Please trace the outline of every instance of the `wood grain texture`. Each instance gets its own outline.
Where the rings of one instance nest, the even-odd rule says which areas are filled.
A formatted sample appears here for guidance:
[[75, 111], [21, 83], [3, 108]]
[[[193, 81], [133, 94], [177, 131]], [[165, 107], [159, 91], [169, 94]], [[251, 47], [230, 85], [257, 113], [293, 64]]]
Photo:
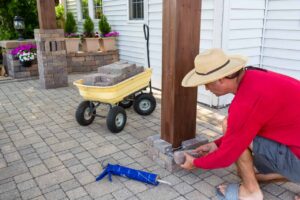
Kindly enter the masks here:
[[162, 84], [162, 111], [161, 138], [172, 144], [173, 148], [179, 147], [182, 141], [190, 139], [195, 137], [196, 123], [197, 88], [185, 88], [181, 86], [181, 81], [188, 72], [194, 68], [194, 58], [199, 53], [200, 33], [201, 0], [163, 0], [163, 52], [162, 61], [163, 65]]
[[56, 29], [57, 27], [56, 23], [55, 8], [55, 1], [53, 0], [37, 0], [37, 4], [39, 21], [39, 28], [42, 29]]

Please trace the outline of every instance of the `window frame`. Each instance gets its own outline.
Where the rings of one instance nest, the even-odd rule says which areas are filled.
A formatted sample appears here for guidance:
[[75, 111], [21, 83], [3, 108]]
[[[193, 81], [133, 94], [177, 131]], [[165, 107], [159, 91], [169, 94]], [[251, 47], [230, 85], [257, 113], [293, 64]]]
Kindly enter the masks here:
[[[101, 19], [99, 19], [95, 18], [95, 11], [94, 0], [88, 0], [88, 14], [95, 23]], [[77, 4], [78, 22], [83, 23], [85, 19], [83, 18], [82, 5], [82, 0], [77, 0]], [[103, 0], [102, 1], [102, 14], [103, 12]]]
[[101, 6], [95, 6], [94, 1], [95, 0], [93, 0], [92, 9], [93, 9], [93, 13], [91, 14], [93, 14], [93, 18], [92, 19], [96, 20], [100, 20], [100, 18], [96, 18], [96, 8], [98, 7], [102, 8], [101, 9], [103, 15], [103, 0], [100, 1], [102, 1]]
[[131, 0], [127, 0], [127, 23], [134, 24], [138, 24], [145, 23], [146, 19], [147, 20], [146, 18], [147, 6], [146, 6], [148, 2], [147, 0], [143, 0], [143, 19], [131, 19], [130, 11], [131, 7]]

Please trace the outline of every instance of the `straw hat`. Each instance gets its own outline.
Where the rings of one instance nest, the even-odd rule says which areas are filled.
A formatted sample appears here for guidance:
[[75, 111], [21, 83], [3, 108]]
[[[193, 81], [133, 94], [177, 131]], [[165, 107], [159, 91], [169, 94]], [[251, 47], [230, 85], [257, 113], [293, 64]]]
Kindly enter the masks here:
[[194, 63], [195, 63], [195, 68], [186, 75], [182, 81], [182, 86], [187, 87], [192, 87], [209, 83], [217, 80], [232, 74], [244, 67], [247, 61], [246, 57], [239, 55], [227, 55], [220, 49], [210, 49], [196, 56]]

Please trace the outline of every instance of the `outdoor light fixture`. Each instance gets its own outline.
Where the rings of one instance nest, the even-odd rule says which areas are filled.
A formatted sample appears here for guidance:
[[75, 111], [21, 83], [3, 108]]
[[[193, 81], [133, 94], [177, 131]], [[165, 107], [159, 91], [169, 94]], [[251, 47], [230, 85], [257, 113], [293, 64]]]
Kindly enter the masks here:
[[19, 40], [24, 40], [22, 33], [25, 28], [24, 18], [23, 20], [23, 18], [19, 16], [15, 16], [14, 19], [14, 27], [17, 32], [18, 32], [19, 36], [18, 40], [21, 41]]

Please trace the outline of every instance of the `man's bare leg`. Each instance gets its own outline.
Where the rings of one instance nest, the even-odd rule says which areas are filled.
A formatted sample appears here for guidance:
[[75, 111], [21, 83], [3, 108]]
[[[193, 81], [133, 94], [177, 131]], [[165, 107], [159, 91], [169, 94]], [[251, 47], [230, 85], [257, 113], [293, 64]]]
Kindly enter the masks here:
[[259, 181], [257, 182], [284, 182], [288, 181], [285, 177], [279, 174], [275, 173], [266, 174], [256, 173], [255, 175], [257, 180]]
[[[239, 191], [239, 199], [244, 200], [263, 200], [263, 195], [261, 191], [255, 175], [252, 156], [249, 150], [247, 148], [242, 154], [236, 163], [242, 182]], [[220, 185], [219, 187], [221, 192], [224, 194], [226, 193], [226, 185]]]

